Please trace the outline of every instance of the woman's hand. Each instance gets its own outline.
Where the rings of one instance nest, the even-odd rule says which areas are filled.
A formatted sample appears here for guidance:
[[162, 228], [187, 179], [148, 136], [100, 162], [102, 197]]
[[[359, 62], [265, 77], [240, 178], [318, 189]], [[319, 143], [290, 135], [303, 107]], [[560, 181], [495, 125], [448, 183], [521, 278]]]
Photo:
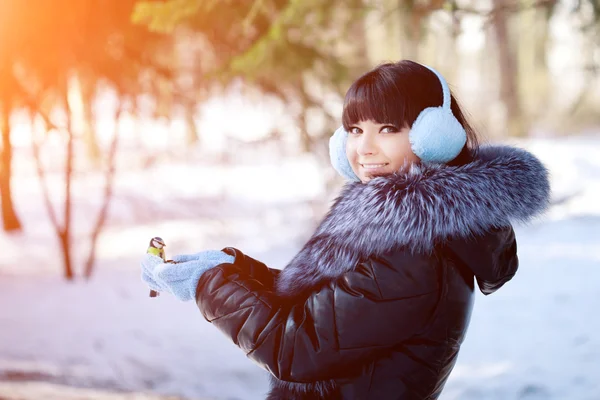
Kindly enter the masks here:
[[182, 301], [187, 301], [195, 298], [198, 282], [202, 274], [209, 269], [224, 263], [233, 263], [234, 257], [227, 254], [221, 251], [213, 250], [208, 250], [189, 256], [178, 256], [174, 257], [175, 263], [166, 263], [159, 257], [147, 254], [141, 262], [142, 272], [141, 277], [144, 282], [152, 289], [159, 292], [169, 292]]

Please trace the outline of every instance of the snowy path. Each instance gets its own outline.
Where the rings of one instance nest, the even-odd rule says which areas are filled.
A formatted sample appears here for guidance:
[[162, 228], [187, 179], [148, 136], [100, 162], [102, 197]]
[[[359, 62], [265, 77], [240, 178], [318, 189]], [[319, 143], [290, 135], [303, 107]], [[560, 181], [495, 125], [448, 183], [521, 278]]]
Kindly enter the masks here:
[[[0, 325], [0, 370], [17, 372], [44, 380], [111, 389], [181, 395], [186, 398], [243, 399], [262, 399], [267, 387], [266, 375], [199, 315], [193, 304], [179, 302], [166, 296], [152, 300], [147, 297], [136, 270], [103, 270], [89, 283], [70, 284], [55, 276], [42, 276], [34, 280], [27, 276], [4, 276], [0, 281]], [[555, 399], [598, 400], [600, 371], [600, 321], [597, 317], [600, 299], [600, 217], [594, 217], [553, 223], [549, 222], [517, 230], [522, 268], [513, 281], [496, 294], [488, 297], [478, 295], [471, 326], [457, 365], [444, 393], [443, 400], [474, 399], [499, 400], [522, 399]], [[273, 255], [256, 255], [267, 261], [286, 251], [274, 250]], [[123, 260], [123, 264], [135, 264], [135, 260]], [[8, 388], [0, 385], [0, 395]]]
[[[158, 232], [170, 241], [172, 253], [233, 245], [275, 267], [283, 267], [300, 247], [299, 232], [306, 232], [301, 207], [278, 214], [276, 204], [269, 206], [263, 223], [281, 226], [265, 235], [255, 221], [232, 216], [231, 223], [166, 218], [153, 224], [129, 220], [131, 204], [116, 204], [110, 228], [102, 237], [98, 270], [91, 282], [66, 283], [60, 276], [60, 259], [52, 244], [54, 239], [44, 216], [34, 185], [19, 185], [18, 202], [27, 230], [22, 235], [0, 236], [0, 351], [0, 399], [157, 400], [168, 395], [197, 400], [212, 399], [262, 400], [267, 389], [267, 375], [199, 315], [193, 303], [181, 303], [167, 296], [150, 300], [139, 278], [138, 262], [148, 237]], [[591, 145], [587, 142], [537, 142], [531, 146], [552, 166], [555, 197], [566, 199], [539, 222], [516, 229], [521, 267], [515, 279], [489, 298], [478, 293], [470, 330], [441, 400], [600, 400], [600, 230], [600, 158], [595, 155], [600, 147], [598, 139]], [[552, 161], [559, 145], [562, 152], [560, 163]], [[139, 177], [140, 192], [148, 177]], [[154, 207], [169, 200], [155, 199]], [[133, 183], [133, 176], [123, 177]], [[132, 194], [143, 199], [144, 194]]]

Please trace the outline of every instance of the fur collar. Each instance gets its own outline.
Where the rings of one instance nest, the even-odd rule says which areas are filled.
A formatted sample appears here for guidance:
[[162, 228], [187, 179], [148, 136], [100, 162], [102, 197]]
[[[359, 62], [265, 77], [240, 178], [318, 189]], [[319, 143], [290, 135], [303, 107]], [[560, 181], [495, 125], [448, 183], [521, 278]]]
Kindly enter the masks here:
[[416, 252], [430, 252], [436, 244], [450, 237], [465, 237], [484, 232], [492, 228], [530, 220], [544, 211], [549, 203], [550, 189], [547, 170], [535, 156], [524, 150], [506, 146], [485, 146], [480, 148], [473, 162], [462, 166], [432, 165], [414, 165], [406, 172], [373, 179], [367, 183], [355, 182], [346, 185], [315, 232], [302, 249], [282, 271], [277, 282], [277, 291], [282, 295], [294, 295], [327, 279], [333, 279], [354, 267], [358, 262], [376, 254], [381, 254], [401, 246]]

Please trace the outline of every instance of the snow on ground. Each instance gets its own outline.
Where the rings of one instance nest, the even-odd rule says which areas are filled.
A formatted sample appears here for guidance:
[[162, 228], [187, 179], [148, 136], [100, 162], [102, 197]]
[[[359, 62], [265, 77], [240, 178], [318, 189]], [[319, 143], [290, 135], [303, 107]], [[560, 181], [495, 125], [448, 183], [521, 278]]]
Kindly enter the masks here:
[[[175, 160], [145, 169], [122, 170], [118, 179], [108, 227], [99, 240], [97, 272], [90, 281], [65, 282], [60, 275], [61, 259], [26, 156], [16, 160], [15, 198], [26, 231], [13, 235], [0, 234], [0, 364], [0, 399], [153, 399], [168, 395], [189, 399], [262, 399], [267, 389], [267, 375], [203, 318], [192, 303], [182, 303], [166, 295], [151, 300], [140, 280], [138, 263], [151, 236], [160, 235], [166, 239], [168, 255], [233, 245], [275, 267], [283, 267], [299, 249], [314, 226], [310, 218], [314, 210], [307, 202], [320, 194], [322, 183], [314, 166], [306, 158], [282, 165], [225, 169]], [[600, 296], [600, 137], [553, 139], [535, 139], [517, 143], [538, 155], [550, 168], [556, 204], [544, 218], [516, 228], [521, 266], [517, 276], [499, 292], [489, 297], [478, 294], [472, 322], [456, 366], [441, 400], [591, 400], [600, 398], [600, 321], [597, 317]], [[98, 205], [99, 180], [92, 175], [76, 184], [76, 260], [79, 264], [86, 251], [85, 235]]]
[[33, 399], [56, 400], [83, 400], [81, 399], [94, 400], [182, 400], [182, 397], [172, 396], [166, 396], [138, 393], [107, 391], [109, 390], [83, 388], [70, 386], [58, 385], [41, 381], [23, 383], [18, 381], [0, 381], [0, 392], [2, 400], [16, 400]]

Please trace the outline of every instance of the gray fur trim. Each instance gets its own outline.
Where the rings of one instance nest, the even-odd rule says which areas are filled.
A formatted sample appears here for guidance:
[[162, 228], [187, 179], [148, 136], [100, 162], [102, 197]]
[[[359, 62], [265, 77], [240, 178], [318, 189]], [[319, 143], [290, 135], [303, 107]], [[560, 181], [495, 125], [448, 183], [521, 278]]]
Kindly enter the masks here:
[[325, 280], [335, 278], [355, 267], [361, 260], [401, 247], [417, 252], [430, 252], [436, 244], [449, 237], [471, 236], [493, 228], [530, 220], [544, 211], [549, 203], [550, 189], [547, 170], [535, 156], [524, 150], [506, 146], [486, 146], [480, 148], [474, 162], [461, 166], [415, 164], [406, 172], [375, 178], [367, 183], [354, 182], [347, 184], [311, 238], [281, 273], [277, 281], [277, 291], [282, 295], [292, 296]]

